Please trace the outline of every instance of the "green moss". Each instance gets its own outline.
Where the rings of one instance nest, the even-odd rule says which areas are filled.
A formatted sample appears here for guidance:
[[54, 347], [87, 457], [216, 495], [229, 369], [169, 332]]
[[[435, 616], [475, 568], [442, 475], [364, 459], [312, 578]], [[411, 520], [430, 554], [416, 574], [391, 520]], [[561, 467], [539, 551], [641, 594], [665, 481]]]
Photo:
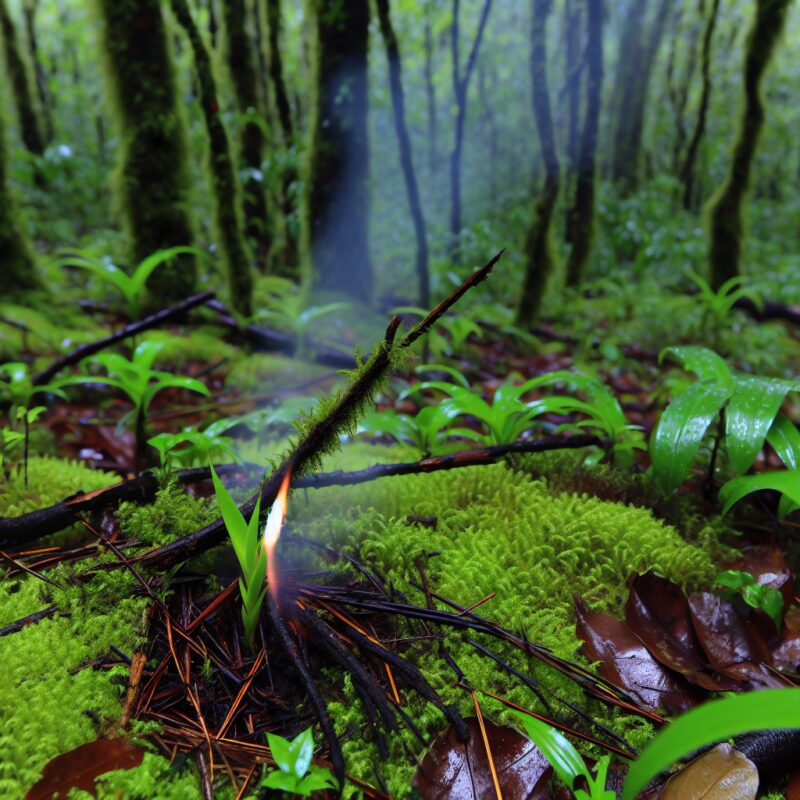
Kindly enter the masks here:
[[[193, 243], [193, 233], [189, 213], [189, 191], [185, 125], [178, 108], [176, 85], [167, 32], [159, 0], [94, 0], [101, 29], [109, 95], [114, 109], [120, 142], [120, 163], [116, 178], [116, 188], [131, 256], [136, 263], [162, 248]], [[193, 256], [182, 255], [169, 267], [156, 270], [147, 284], [160, 306], [183, 299], [193, 291], [196, 279], [196, 264]]]
[[123, 535], [133, 537], [151, 546], [159, 546], [200, 529], [218, 517], [216, 509], [210, 507], [205, 499], [191, 497], [178, 483], [171, 483], [159, 490], [153, 503], [142, 506], [129, 502], [121, 504], [118, 512], [120, 528]]
[[[93, 469], [82, 463], [50, 457], [31, 457], [29, 461], [29, 484], [25, 491], [22, 465], [13, 468], [7, 481], [0, 480], [0, 516], [15, 517], [56, 503], [80, 491], [89, 492], [103, 488], [117, 482], [118, 478], [112, 474]], [[77, 536], [85, 536], [85, 528], [76, 524], [49, 540], [50, 543], [61, 544], [72, 541]]]
[[239, 359], [239, 352], [236, 347], [228, 344], [220, 338], [218, 328], [192, 328], [191, 334], [187, 336], [179, 336], [172, 332], [154, 331], [149, 332], [143, 336], [142, 340], [159, 342], [162, 347], [159, 353], [159, 364], [161, 368], [171, 367], [176, 368], [199, 362], [210, 365], [225, 358], [232, 362]]
[[[545, 483], [517, 473], [513, 478], [504, 464], [433, 474], [388, 479], [360, 486], [320, 490], [309, 494], [308, 503], [293, 503], [288, 517], [307, 536], [322, 538], [358, 557], [419, 604], [425, 599], [411, 583], [420, 580], [414, 559], [436, 552], [427, 558], [427, 574], [438, 593], [466, 606], [495, 591], [497, 595], [480, 613], [568, 658], [579, 658], [574, 630], [573, 595], [581, 595], [593, 608], [620, 613], [627, 593], [624, 581], [631, 572], [653, 569], [688, 588], [708, 585], [716, 571], [709, 541], [699, 545], [686, 542], [674, 528], [655, 518], [648, 510], [568, 493], [554, 494]], [[524, 706], [537, 707], [534, 695], [471, 648], [458, 633], [448, 633], [446, 641], [451, 654], [474, 686], [497, 692]], [[375, 780], [371, 764], [378, 764], [398, 798], [408, 796], [411, 768], [399, 737], [390, 741], [394, 756], [387, 762], [378, 760], [377, 750], [354, 743], [347, 744], [349, 770], [366, 780]], [[454, 675], [433, 650], [419, 646], [405, 655], [415, 661], [445, 698], [470, 713], [471, 699], [453, 686]], [[493, 651], [567, 699], [586, 704], [574, 684], [498, 642], [487, 642]], [[618, 716], [605, 707], [592, 706], [592, 711], [639, 745], [651, 735], [648, 724]], [[364, 724], [359, 704], [353, 700], [344, 684], [336, 708], [337, 726], [359, 730]], [[444, 725], [438, 711], [410, 696], [409, 714], [427, 735], [435, 735]], [[409, 524], [409, 515], [438, 518], [436, 529]], [[497, 720], [511, 722], [509, 716], [486, 707]]]
[[330, 368], [315, 364], [285, 357], [259, 354], [254, 354], [237, 360], [226, 380], [226, 389], [243, 393], [256, 392], [290, 391], [297, 390], [303, 385], [333, 373]]

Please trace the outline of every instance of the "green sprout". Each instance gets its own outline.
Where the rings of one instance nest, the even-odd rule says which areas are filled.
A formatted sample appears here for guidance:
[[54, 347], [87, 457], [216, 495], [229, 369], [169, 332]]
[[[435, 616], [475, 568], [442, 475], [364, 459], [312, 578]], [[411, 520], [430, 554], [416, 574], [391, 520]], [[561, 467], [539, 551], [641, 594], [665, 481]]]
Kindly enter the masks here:
[[239, 584], [242, 601], [242, 616], [246, 641], [249, 647], [253, 648], [262, 605], [267, 589], [265, 582], [267, 567], [267, 553], [259, 535], [260, 495], [248, 524], [211, 464], [211, 475], [220, 511], [242, 572]]
[[730, 591], [724, 593], [724, 597], [730, 601], [737, 594], [752, 608], [763, 610], [775, 624], [776, 630], [780, 631], [783, 606], [783, 597], [780, 591], [776, 588], [759, 583], [752, 574], [746, 571], [729, 569], [722, 572], [715, 578], [715, 584], [725, 587]]
[[327, 789], [337, 789], [338, 783], [329, 769], [312, 764], [313, 746], [313, 739], [310, 726], [291, 741], [272, 733], [266, 734], [270, 749], [277, 768], [267, 773], [260, 781], [259, 787], [285, 791], [294, 796], [309, 797], [315, 793]]

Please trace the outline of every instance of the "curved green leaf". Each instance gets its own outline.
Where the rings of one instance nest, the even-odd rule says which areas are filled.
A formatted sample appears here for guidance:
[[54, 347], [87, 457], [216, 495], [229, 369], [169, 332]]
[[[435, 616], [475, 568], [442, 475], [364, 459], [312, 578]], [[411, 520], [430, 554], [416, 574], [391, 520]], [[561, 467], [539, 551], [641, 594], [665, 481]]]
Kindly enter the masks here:
[[800, 505], [800, 470], [788, 470], [743, 476], [727, 482], [720, 488], [719, 498], [723, 505], [722, 513], [726, 514], [734, 505], [747, 495], [760, 490], [772, 490], [780, 492], [795, 504]]
[[677, 346], [665, 348], [659, 355], [659, 362], [669, 356], [681, 364], [684, 369], [694, 373], [702, 380], [713, 380], [725, 383], [732, 382], [732, 373], [726, 361], [714, 351], [700, 346]]
[[734, 378], [735, 387], [727, 408], [726, 431], [726, 447], [730, 463], [735, 472], [741, 475], [749, 469], [763, 446], [766, 436], [788, 393], [800, 389], [800, 383], [764, 377], [738, 374]]
[[767, 440], [786, 467], [793, 470], [800, 466], [800, 431], [794, 423], [780, 411], [776, 416], [767, 434]]
[[634, 800], [639, 792], [656, 775], [695, 749], [750, 731], [778, 729], [800, 729], [800, 688], [788, 688], [750, 692], [705, 704], [680, 716], [654, 738], [629, 769], [623, 791], [622, 800]]
[[703, 381], [692, 385], [669, 405], [662, 415], [651, 444], [652, 467], [655, 480], [665, 493], [670, 494], [676, 490], [688, 475], [703, 438], [710, 424], [730, 397], [732, 385]]
[[156, 268], [169, 261], [178, 255], [184, 254], [203, 255], [204, 251], [194, 247], [186, 246], [177, 246], [156, 251], [144, 259], [135, 267], [131, 282], [131, 295], [128, 299], [135, 299], [142, 291], [147, 280]]

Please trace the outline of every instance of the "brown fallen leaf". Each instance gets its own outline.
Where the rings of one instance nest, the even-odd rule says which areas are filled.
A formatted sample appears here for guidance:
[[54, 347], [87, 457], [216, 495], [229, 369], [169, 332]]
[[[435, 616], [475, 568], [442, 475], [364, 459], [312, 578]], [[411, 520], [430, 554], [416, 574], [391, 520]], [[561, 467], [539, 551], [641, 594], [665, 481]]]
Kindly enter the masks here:
[[795, 768], [790, 774], [787, 790], [786, 800], [800, 800], [800, 768]]
[[591, 662], [600, 662], [599, 672], [607, 679], [625, 689], [643, 705], [652, 709], [665, 708], [672, 713], [682, 712], [697, 705], [702, 699], [700, 693], [680, 676], [667, 670], [653, 658], [647, 648], [626, 623], [611, 616], [589, 610], [580, 598], [575, 598], [577, 636], [584, 642], [584, 653]]
[[689, 596], [689, 604], [696, 633], [711, 666], [721, 673], [750, 684], [754, 687], [767, 687], [780, 688], [788, 685], [784, 679], [768, 668], [771, 663], [770, 654], [762, 635], [754, 625], [743, 620], [730, 602], [712, 593], [698, 592]]
[[78, 788], [88, 792], [95, 796], [95, 779], [108, 771], [133, 768], [141, 765], [145, 750], [121, 738], [112, 739], [99, 739], [82, 745], [53, 759], [45, 766], [42, 778], [26, 794], [25, 800], [63, 800], [71, 788]]
[[781, 632], [781, 641], [771, 652], [773, 663], [775, 667], [783, 672], [792, 673], [800, 672], [800, 606], [792, 605], [786, 612]]
[[726, 691], [736, 688], [736, 682], [723, 676], [713, 676], [704, 670], [707, 666], [707, 659], [695, 632], [688, 600], [681, 589], [674, 583], [651, 572], [632, 577], [629, 583], [629, 595], [625, 608], [627, 624], [645, 645], [653, 657], [662, 664], [680, 673], [691, 683], [710, 691]]
[[[490, 768], [477, 718], [471, 717], [466, 720], [471, 738], [465, 743], [460, 742], [454, 729], [450, 729], [434, 743], [424, 758], [414, 779], [414, 786], [423, 800], [494, 800], [495, 794]], [[546, 800], [552, 775], [552, 768], [536, 746], [522, 734], [511, 728], [497, 726], [485, 719], [486, 732], [504, 800]]]
[[678, 773], [670, 778], [658, 800], [754, 800], [758, 791], [759, 781], [758, 770], [752, 762], [728, 744], [720, 744], [692, 761]]

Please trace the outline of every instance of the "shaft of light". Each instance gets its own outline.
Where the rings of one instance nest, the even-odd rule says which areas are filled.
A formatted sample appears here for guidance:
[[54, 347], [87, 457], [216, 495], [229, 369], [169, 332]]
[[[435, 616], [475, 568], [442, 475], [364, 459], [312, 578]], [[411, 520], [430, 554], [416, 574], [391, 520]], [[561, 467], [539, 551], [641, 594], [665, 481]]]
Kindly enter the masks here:
[[267, 562], [267, 576], [268, 590], [275, 601], [277, 601], [278, 581], [275, 559], [275, 550], [286, 514], [288, 493], [290, 481], [290, 472], [287, 471], [274, 502], [268, 515], [264, 530], [263, 543], [266, 552]]

